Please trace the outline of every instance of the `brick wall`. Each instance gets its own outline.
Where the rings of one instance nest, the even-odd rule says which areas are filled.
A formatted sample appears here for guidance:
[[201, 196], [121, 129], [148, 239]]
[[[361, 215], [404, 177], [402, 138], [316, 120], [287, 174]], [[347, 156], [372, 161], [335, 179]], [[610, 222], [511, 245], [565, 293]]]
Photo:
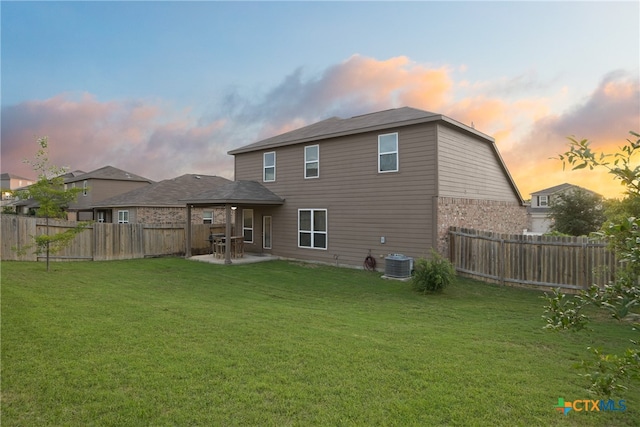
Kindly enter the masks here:
[[[142, 207], [137, 209], [136, 223], [159, 224], [186, 223], [186, 207], [172, 207], [160, 208], [156, 207], [146, 208]], [[191, 212], [192, 223], [203, 223], [203, 211], [213, 211], [213, 224], [225, 224], [225, 208], [193, 208]]]
[[516, 202], [467, 199], [440, 197], [438, 201], [438, 251], [444, 255], [448, 255], [448, 233], [449, 227], [453, 226], [500, 233], [522, 234], [523, 230], [528, 228], [529, 219], [525, 207]]

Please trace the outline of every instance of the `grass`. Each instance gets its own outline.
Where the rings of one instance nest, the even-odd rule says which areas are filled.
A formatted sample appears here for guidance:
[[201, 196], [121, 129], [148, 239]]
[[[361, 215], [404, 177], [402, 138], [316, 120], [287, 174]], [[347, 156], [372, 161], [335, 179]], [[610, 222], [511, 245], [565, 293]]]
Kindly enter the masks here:
[[2, 426], [169, 425], [274, 426], [345, 425], [584, 426], [637, 425], [640, 418], [640, 392], [636, 386], [615, 399], [626, 399], [626, 412], [571, 412], [566, 416], [553, 410], [559, 397], [569, 400], [593, 398], [584, 391], [587, 384], [571, 366], [588, 355], [585, 346], [595, 344], [609, 351], [621, 351], [632, 337], [631, 326], [601, 319], [591, 325], [592, 332], [554, 333], [543, 330], [541, 293], [533, 291], [500, 287], [460, 278], [441, 295], [425, 296], [412, 292], [410, 283], [382, 280], [377, 273], [281, 261], [247, 265], [220, 266], [177, 259], [150, 259], [133, 261], [54, 263], [49, 274], [40, 263], [2, 262], [2, 367]]

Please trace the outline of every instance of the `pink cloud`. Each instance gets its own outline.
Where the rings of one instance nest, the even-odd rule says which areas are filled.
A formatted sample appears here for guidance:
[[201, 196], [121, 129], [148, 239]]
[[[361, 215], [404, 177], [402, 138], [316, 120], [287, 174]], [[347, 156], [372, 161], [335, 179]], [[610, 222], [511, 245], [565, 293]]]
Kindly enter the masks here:
[[[226, 124], [220, 120], [201, 125], [179, 116], [173, 116], [160, 106], [139, 101], [118, 101], [100, 102], [87, 93], [75, 98], [66, 93], [43, 101], [30, 101], [14, 106], [3, 108], [2, 145], [2, 170], [30, 177], [35, 174], [28, 165], [23, 164], [23, 159], [33, 159], [37, 149], [36, 138], [47, 135], [50, 142], [50, 164], [88, 171], [110, 165], [156, 180], [165, 179], [185, 173], [215, 173], [228, 177], [232, 177], [232, 162], [230, 156], [220, 156], [210, 143]], [[214, 160], [208, 163], [198, 161], [204, 156]], [[200, 165], [204, 169], [194, 170], [194, 165]]]

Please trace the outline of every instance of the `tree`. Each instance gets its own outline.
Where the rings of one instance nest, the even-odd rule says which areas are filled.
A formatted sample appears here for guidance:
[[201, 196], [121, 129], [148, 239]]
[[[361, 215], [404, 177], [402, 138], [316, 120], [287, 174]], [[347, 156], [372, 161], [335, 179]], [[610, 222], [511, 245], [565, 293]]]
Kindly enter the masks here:
[[553, 198], [550, 207], [550, 212], [549, 216], [555, 221], [551, 230], [564, 234], [575, 236], [583, 236], [599, 230], [605, 220], [603, 202], [602, 197], [579, 188], [561, 193]]
[[76, 234], [84, 230], [89, 222], [79, 222], [77, 226], [60, 233], [50, 234], [49, 218], [66, 218], [65, 210], [71, 202], [75, 201], [79, 192], [84, 191], [79, 188], [65, 189], [63, 175], [67, 171], [63, 168], [49, 165], [48, 146], [48, 137], [43, 137], [36, 140], [39, 146], [34, 161], [25, 160], [24, 162], [32, 166], [38, 174], [37, 181], [25, 189], [15, 191], [15, 195], [22, 199], [34, 199], [39, 205], [35, 215], [46, 218], [46, 233], [36, 236], [31, 236], [34, 243], [21, 248], [21, 253], [33, 249], [36, 254], [46, 253], [46, 267], [49, 272], [49, 264], [50, 254], [55, 253], [70, 244]]
[[[614, 154], [595, 153], [591, 148], [589, 141], [570, 138], [570, 150], [558, 156], [563, 163], [563, 167], [570, 164], [574, 169], [588, 169], [604, 168], [625, 186], [626, 197], [620, 205], [610, 205], [608, 222], [600, 230], [600, 235], [608, 240], [621, 263], [613, 282], [601, 288], [593, 285], [587, 290], [581, 292], [573, 299], [569, 298], [558, 289], [550, 296], [546, 296], [549, 305], [545, 307], [546, 328], [555, 330], [584, 328], [589, 319], [583, 313], [583, 309], [588, 306], [594, 306], [606, 311], [614, 318], [621, 320], [629, 315], [635, 307], [640, 306], [640, 216], [629, 215], [637, 212], [636, 208], [640, 205], [640, 162], [636, 159], [640, 151], [640, 134], [631, 131], [632, 138]], [[640, 348], [638, 340], [634, 340], [624, 354], [605, 354], [600, 348], [588, 347], [593, 359], [581, 362], [580, 367], [586, 371], [585, 377], [591, 381], [590, 390], [596, 393], [608, 397], [618, 390], [626, 388], [625, 382], [640, 379]], [[637, 332], [640, 328], [640, 323], [633, 326]]]
[[628, 217], [640, 218], [640, 198], [627, 195], [621, 199], [608, 199], [604, 201], [604, 213], [606, 220], [614, 223], [618, 223], [625, 219], [630, 218]]

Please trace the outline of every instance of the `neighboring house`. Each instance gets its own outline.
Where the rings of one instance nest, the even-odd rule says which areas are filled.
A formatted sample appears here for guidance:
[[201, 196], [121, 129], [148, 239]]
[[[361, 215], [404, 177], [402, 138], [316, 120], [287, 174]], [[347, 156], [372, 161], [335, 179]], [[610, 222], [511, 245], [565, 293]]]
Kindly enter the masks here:
[[[232, 181], [221, 177], [193, 174], [186, 174], [175, 178], [160, 181], [102, 201], [93, 205], [96, 221], [101, 222], [126, 223], [148, 223], [161, 224], [178, 223], [185, 224], [187, 216], [187, 209], [181, 200], [219, 187]], [[225, 223], [224, 209], [209, 208], [194, 209], [191, 213], [191, 223], [221, 225]]]
[[81, 188], [84, 190], [79, 193], [76, 202], [70, 204], [68, 211], [70, 220], [84, 221], [91, 220], [99, 220], [101, 214], [100, 211], [94, 211], [93, 207], [102, 201], [120, 194], [126, 193], [135, 189], [148, 186], [154, 182], [151, 180], [111, 166], [106, 166], [95, 170], [65, 179], [65, 185], [69, 188]]
[[553, 220], [549, 216], [551, 204], [555, 198], [564, 193], [578, 189], [594, 195], [600, 194], [579, 186], [567, 183], [554, 186], [531, 193], [531, 205], [528, 207], [529, 221], [528, 233], [533, 234], [543, 234], [549, 232], [553, 224]]
[[[11, 202], [6, 203], [6, 205], [14, 209], [17, 214], [28, 215], [32, 215], [36, 212], [39, 207], [39, 203], [35, 200], [31, 198], [27, 199], [20, 199], [19, 196], [15, 196]], [[66, 179], [78, 176], [85, 173], [85, 172], [78, 170], [72, 172], [68, 172], [62, 175], [63, 179], [67, 180]], [[25, 189], [35, 183], [37, 181], [29, 181], [29, 184], [19, 187]]]
[[213, 192], [186, 199], [188, 208], [224, 204], [228, 216], [232, 207], [237, 207], [245, 238], [245, 250], [249, 252], [267, 252], [281, 257], [360, 267], [369, 253], [376, 257], [382, 269], [386, 254], [399, 253], [415, 258], [428, 256], [432, 247], [446, 253], [449, 226], [459, 226], [506, 233], [521, 233], [527, 225], [527, 216], [523, 201], [491, 137], [443, 115], [405, 107], [343, 119], [335, 117], [230, 151], [235, 161], [235, 182]]
[[0, 199], [3, 203], [1, 204], [6, 204], [5, 201], [13, 200], [14, 198], [12, 195], [11, 191], [31, 185], [34, 181], [28, 178], [23, 177], [15, 174], [9, 173], [2, 173], [0, 176]]

